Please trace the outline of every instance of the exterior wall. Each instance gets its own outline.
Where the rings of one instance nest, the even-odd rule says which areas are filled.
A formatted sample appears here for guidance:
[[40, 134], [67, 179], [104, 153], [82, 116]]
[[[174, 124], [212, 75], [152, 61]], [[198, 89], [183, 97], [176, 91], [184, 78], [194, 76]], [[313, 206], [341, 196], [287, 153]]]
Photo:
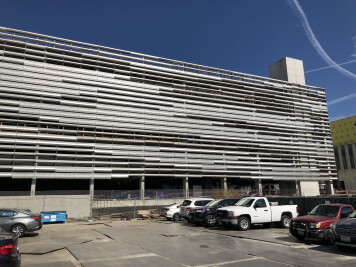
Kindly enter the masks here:
[[101, 201], [94, 201], [93, 206], [95, 208], [102, 208], [121, 207], [132, 207], [137, 206], [141, 207], [150, 206], [148, 207], [155, 206], [167, 206], [172, 205], [176, 203], [182, 203], [184, 199], [180, 198], [182, 199], [165, 199], [145, 200], [127, 200], [109, 201], [105, 200]]
[[320, 88], [186, 63], [104, 47], [9, 29], [0, 27], [0, 104], [2, 108], [0, 112], [0, 178], [23, 179], [120, 179], [146, 177], [230, 178], [272, 180], [324, 180], [337, 179], [331, 143], [325, 94], [324, 89]]
[[343, 181], [345, 185], [345, 190], [347, 190], [356, 191], [356, 169], [352, 169], [350, 170], [340, 170], [338, 171], [338, 175], [339, 181]]
[[332, 138], [333, 146], [338, 147], [336, 146], [341, 146], [349, 144], [355, 144], [356, 142], [356, 115], [350, 117], [331, 122], [330, 123], [330, 127]]
[[[339, 181], [344, 182], [345, 189], [355, 191], [356, 189], [356, 125], [356, 115], [350, 117], [335, 121], [331, 122], [330, 125], [331, 132], [334, 149], [338, 156], [338, 175]], [[342, 150], [346, 151], [343, 158]], [[347, 165], [345, 167], [344, 161]], [[351, 147], [351, 152], [349, 148], [349, 147]]]
[[300, 195], [303, 196], [316, 196], [320, 194], [319, 189], [319, 183], [316, 181], [301, 181], [300, 184]]
[[91, 207], [91, 200], [90, 196], [81, 196], [70, 195], [66, 196], [34, 196], [32, 197], [28, 196], [4, 197], [0, 197], [0, 202], [2, 207], [13, 208], [26, 209], [30, 209], [32, 212], [37, 213], [44, 211], [61, 211], [65, 210], [67, 212], [68, 218], [73, 218], [77, 219], [86, 218], [90, 217]]
[[[339, 164], [338, 175], [339, 181], [340, 181], [344, 182], [345, 188], [346, 190], [350, 190], [355, 191], [356, 189], [356, 144], [351, 144], [349, 145], [341, 146], [335, 147], [336, 150], [338, 154]], [[345, 152], [345, 159], [343, 159], [342, 151], [342, 146], [343, 148]], [[346, 161], [346, 167], [345, 169], [344, 160]], [[349, 146], [351, 145], [351, 151], [349, 151]], [[350, 152], [352, 152], [352, 157], [350, 157]], [[352, 163], [353, 160], [353, 165]]]

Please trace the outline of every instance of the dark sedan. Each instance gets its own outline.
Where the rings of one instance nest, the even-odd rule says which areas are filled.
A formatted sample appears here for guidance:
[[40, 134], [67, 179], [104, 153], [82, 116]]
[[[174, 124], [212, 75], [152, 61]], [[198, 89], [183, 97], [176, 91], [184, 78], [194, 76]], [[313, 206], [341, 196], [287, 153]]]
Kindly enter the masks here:
[[0, 209], [0, 228], [7, 232], [11, 232], [17, 234], [20, 238], [27, 232], [31, 232], [42, 229], [41, 215], [37, 214], [32, 214], [32, 213], [16, 209]]
[[336, 245], [341, 248], [346, 247], [351, 247], [356, 248], [356, 212], [355, 210], [348, 218], [342, 219], [333, 223], [330, 228], [332, 233], [332, 236], [334, 240]]
[[240, 199], [238, 198], [230, 198], [226, 199], [219, 199], [211, 202], [206, 206], [197, 208], [193, 208], [190, 212], [190, 219], [197, 224], [204, 224], [210, 227], [215, 226], [216, 222], [216, 210], [219, 208], [223, 207], [232, 206], [236, 204]]
[[21, 256], [20, 254], [17, 246], [18, 242], [18, 237], [16, 234], [1, 232], [0, 230], [0, 266], [3, 267], [19, 267], [21, 264]]

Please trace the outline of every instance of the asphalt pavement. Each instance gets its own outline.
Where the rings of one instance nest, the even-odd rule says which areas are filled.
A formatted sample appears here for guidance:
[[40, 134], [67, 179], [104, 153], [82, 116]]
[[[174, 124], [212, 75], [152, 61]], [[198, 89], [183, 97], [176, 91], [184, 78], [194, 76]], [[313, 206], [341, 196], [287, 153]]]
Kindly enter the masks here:
[[198, 266], [202, 267], [215, 266], [261, 266], [265, 267], [294, 266], [356, 266], [356, 250], [340, 250], [335, 246], [326, 246], [319, 242], [306, 243], [298, 241], [290, 235], [287, 229], [274, 227], [267, 229], [258, 226], [246, 232], [218, 227], [210, 228], [195, 226], [183, 221], [179, 222], [163, 221], [116, 221], [46, 225], [37, 233], [31, 233], [20, 239], [19, 246], [22, 257], [22, 266], [65, 267], [82, 266], [86, 267], [141, 266]]

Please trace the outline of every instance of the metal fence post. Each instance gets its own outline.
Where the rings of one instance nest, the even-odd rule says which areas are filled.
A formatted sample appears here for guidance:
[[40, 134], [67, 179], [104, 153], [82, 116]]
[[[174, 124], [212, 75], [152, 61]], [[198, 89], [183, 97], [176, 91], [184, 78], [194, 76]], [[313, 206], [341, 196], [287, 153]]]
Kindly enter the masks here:
[[135, 220], [136, 216], [136, 196], [134, 199], [134, 212], [133, 217]]

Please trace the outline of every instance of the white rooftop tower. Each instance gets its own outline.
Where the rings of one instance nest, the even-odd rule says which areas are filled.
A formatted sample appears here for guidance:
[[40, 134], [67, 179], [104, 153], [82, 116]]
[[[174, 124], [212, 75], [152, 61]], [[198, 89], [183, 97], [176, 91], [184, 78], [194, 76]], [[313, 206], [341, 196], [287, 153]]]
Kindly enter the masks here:
[[301, 60], [296, 59], [287, 57], [284, 57], [278, 61], [273, 64], [269, 66], [270, 77], [274, 79], [277, 79], [287, 81], [293, 83], [301, 84], [305, 85], [305, 78], [303, 65], [303, 61]]

